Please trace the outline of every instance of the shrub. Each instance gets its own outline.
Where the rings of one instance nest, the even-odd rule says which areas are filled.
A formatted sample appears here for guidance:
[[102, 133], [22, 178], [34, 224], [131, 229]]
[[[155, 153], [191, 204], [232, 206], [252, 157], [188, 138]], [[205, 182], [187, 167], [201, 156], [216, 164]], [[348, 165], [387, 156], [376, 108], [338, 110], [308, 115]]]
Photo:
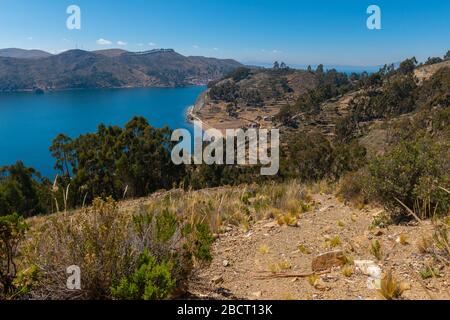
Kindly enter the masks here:
[[158, 263], [155, 257], [150, 255], [146, 248], [139, 258], [136, 269], [132, 275], [121, 280], [117, 286], [111, 288], [112, 295], [114, 298], [130, 300], [160, 300], [168, 298], [175, 287], [176, 283], [172, 277], [172, 267], [170, 262], [164, 262]]
[[11, 214], [13, 215], [0, 216], [0, 281], [1, 289], [0, 296], [7, 296], [13, 293], [15, 289], [14, 282], [18, 271], [17, 268], [16, 260], [18, 253], [18, 248], [20, 243], [24, 238], [25, 233], [27, 229], [27, 225], [22, 217], [17, 214]]
[[[140, 208], [137, 212], [120, 212], [115, 201], [110, 198], [105, 201], [100, 199], [95, 199], [92, 208], [87, 209], [73, 215], [63, 214], [53, 217], [34, 231], [35, 240], [28, 245], [26, 257], [29, 262], [40, 266], [40, 284], [30, 292], [34, 298], [47, 297], [58, 299], [107, 299], [112, 298], [135, 299], [164, 299], [169, 297], [172, 290], [183, 288], [195, 262], [209, 262], [211, 258], [210, 249], [213, 239], [208, 226], [199, 222], [200, 217], [186, 217], [174, 213], [165, 201], [161, 202], [161, 208], [152, 206]], [[82, 291], [67, 291], [64, 285], [66, 281], [66, 267], [76, 265], [81, 268], [82, 284]]]
[[402, 294], [403, 294], [404, 290], [401, 283], [400, 284], [394, 275], [393, 275], [391, 271], [390, 271], [386, 273], [386, 274], [381, 280], [381, 287], [379, 291], [384, 298], [388, 300], [392, 300], [401, 298]]
[[440, 186], [447, 186], [450, 182], [449, 172], [450, 168], [450, 161], [448, 155], [449, 144], [436, 142], [432, 139], [425, 137], [417, 141], [409, 141], [401, 143], [386, 154], [374, 160], [369, 166], [371, 178], [369, 187], [376, 200], [382, 204], [393, 214], [393, 218], [404, 218], [406, 214], [405, 208], [399, 208], [399, 200], [409, 208], [420, 209], [429, 209], [418, 212], [422, 218], [427, 218], [435, 213], [439, 215], [446, 214], [450, 203], [450, 195], [440, 188]]
[[337, 192], [337, 196], [343, 199], [354, 203], [359, 206], [362, 206], [368, 203], [369, 199], [369, 195], [366, 189], [368, 183], [369, 175], [366, 169], [364, 167], [363, 169], [353, 172], [348, 173], [340, 180]]
[[419, 271], [419, 276], [420, 274], [421, 278], [425, 280], [425, 279], [441, 277], [439, 269], [427, 265]]
[[15, 164], [10, 166], [0, 167], [0, 215], [9, 215], [16, 213], [26, 217], [47, 212], [50, 198], [43, 191], [49, 187], [41, 177], [39, 173], [32, 168], [25, 167], [23, 163], [19, 161]]
[[351, 277], [353, 275], [354, 271], [354, 267], [350, 265], [346, 265], [341, 268], [341, 273], [346, 277]]
[[382, 260], [383, 256], [383, 255], [380, 242], [377, 240], [373, 240], [370, 247], [370, 253], [378, 260]]

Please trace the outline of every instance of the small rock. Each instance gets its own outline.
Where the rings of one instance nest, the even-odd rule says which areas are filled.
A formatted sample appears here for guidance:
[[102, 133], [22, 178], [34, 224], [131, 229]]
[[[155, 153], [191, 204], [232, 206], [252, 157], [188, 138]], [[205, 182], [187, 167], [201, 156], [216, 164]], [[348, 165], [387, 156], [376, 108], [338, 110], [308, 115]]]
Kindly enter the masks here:
[[346, 260], [345, 256], [342, 250], [337, 250], [339, 251], [334, 251], [325, 253], [315, 257], [312, 262], [312, 270], [315, 272], [328, 270], [334, 267], [339, 267], [344, 265], [346, 261]]
[[264, 225], [263, 227], [266, 228], [273, 229], [271, 228], [276, 228], [278, 225], [277, 221], [274, 221], [270, 222]]
[[217, 285], [223, 283], [224, 281], [222, 276], [217, 276], [211, 279], [211, 281], [212, 283]]
[[400, 284], [400, 288], [402, 292], [411, 290], [411, 284], [406, 282], [401, 282]]
[[380, 290], [381, 288], [381, 279], [377, 279], [375, 278], [369, 277], [366, 284], [368, 289], [371, 290]]
[[325, 284], [325, 282], [320, 278], [314, 282], [314, 288], [321, 291], [329, 291], [331, 288]]
[[378, 230], [373, 234], [377, 237], [381, 237], [380, 236], [384, 235], [384, 232], [382, 230]]
[[224, 260], [223, 262], [223, 266], [226, 267], [228, 267], [230, 264], [228, 260]]
[[253, 296], [257, 298], [260, 298], [262, 295], [262, 291], [256, 291], [258, 292], [253, 292], [252, 295]]

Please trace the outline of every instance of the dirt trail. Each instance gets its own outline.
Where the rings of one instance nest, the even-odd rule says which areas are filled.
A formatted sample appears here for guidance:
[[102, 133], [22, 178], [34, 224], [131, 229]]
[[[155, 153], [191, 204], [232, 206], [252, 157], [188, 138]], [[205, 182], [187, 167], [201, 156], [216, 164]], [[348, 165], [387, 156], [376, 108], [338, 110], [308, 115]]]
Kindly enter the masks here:
[[[419, 253], [416, 243], [424, 235], [432, 235], [432, 223], [408, 226], [392, 226], [387, 228], [368, 231], [374, 217], [381, 211], [375, 208], [359, 210], [346, 206], [330, 195], [318, 195], [313, 197], [317, 204], [313, 211], [303, 214], [298, 223], [298, 227], [280, 227], [275, 221], [265, 220], [257, 223], [246, 232], [230, 227], [226, 233], [220, 235], [213, 248], [213, 262], [209, 267], [199, 272], [192, 280], [189, 291], [196, 298], [228, 299], [226, 298], [252, 299], [383, 299], [377, 289], [368, 289], [367, 282], [368, 276], [357, 272], [349, 277], [344, 276], [340, 268], [335, 268], [331, 272], [320, 276], [319, 285], [313, 288], [308, 277], [265, 279], [256, 279], [261, 272], [273, 271], [277, 269], [290, 274], [298, 274], [311, 273], [311, 262], [316, 255], [334, 250], [345, 250], [353, 260], [372, 260], [380, 266], [383, 272], [389, 270], [410, 289], [404, 292], [402, 297], [406, 299], [450, 299], [450, 281], [448, 269], [441, 269], [441, 277], [422, 280], [418, 272], [431, 257]], [[370, 252], [370, 245], [375, 238], [380, 242], [383, 253], [383, 261], [378, 261]], [[403, 234], [407, 244], [398, 243], [399, 234]], [[331, 248], [331, 241], [337, 246]]]

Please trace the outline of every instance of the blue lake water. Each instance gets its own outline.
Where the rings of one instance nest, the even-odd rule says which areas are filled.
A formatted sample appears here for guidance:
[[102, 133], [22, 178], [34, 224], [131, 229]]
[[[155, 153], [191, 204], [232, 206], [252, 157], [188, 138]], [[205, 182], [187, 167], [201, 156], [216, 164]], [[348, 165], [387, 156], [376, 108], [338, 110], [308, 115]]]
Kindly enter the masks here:
[[192, 131], [192, 127], [186, 120], [186, 109], [193, 104], [205, 87], [191, 87], [189, 88], [163, 89], [119, 89], [52, 92], [42, 95], [27, 93], [0, 94], [0, 166], [9, 165], [21, 160], [28, 166], [34, 167], [45, 176], [51, 178], [55, 175], [54, 160], [50, 155], [49, 148], [52, 141], [60, 132], [75, 138], [82, 134], [96, 131], [99, 124], [122, 126], [134, 116], [144, 116], [152, 126], [159, 127], [168, 126], [173, 129], [184, 128]]

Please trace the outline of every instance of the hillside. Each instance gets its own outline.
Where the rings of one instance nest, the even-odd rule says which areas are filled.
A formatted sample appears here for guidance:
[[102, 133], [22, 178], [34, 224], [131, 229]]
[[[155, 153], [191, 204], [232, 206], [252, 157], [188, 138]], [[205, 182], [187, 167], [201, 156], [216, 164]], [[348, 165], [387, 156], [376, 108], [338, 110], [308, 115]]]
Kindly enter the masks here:
[[[200, 96], [192, 113], [192, 117], [203, 122], [205, 127], [218, 129], [250, 127], [273, 128], [282, 128], [288, 132], [295, 128], [304, 131], [318, 130], [324, 134], [332, 137], [336, 137], [336, 129], [340, 122], [350, 116], [354, 112], [353, 107], [369, 92], [374, 88], [369, 85], [365, 88], [354, 84], [358, 83], [350, 77], [348, 81], [340, 79], [342, 74], [333, 71], [325, 73], [330, 79], [320, 79], [321, 75], [316, 72], [288, 69], [246, 69], [238, 69], [235, 74], [230, 75], [217, 82], [211, 84], [207, 92]], [[307, 93], [312, 92], [310, 96], [322, 94], [321, 90], [329, 86], [328, 82], [337, 87], [337, 94], [311, 103], [316, 104], [315, 111], [295, 107]], [[450, 67], [450, 60], [415, 68], [414, 75], [419, 87], [440, 70]], [[360, 121], [359, 130], [370, 125], [372, 121]], [[293, 108], [287, 116], [283, 114], [287, 107]], [[313, 91], [318, 88], [318, 92]]]
[[23, 59], [37, 59], [46, 58], [51, 56], [53, 55], [49, 53], [41, 50], [29, 50], [14, 48], [7, 48], [5, 49], [0, 49], [0, 57], [14, 58]]
[[[0, 223], [3, 241], [0, 268], [0, 299], [123, 299], [127, 300], [180, 298], [207, 299], [449, 299], [450, 161], [450, 70], [445, 63], [422, 66], [413, 57], [402, 62], [398, 69], [388, 65], [373, 74], [347, 76], [334, 70], [297, 71], [288, 69], [256, 70], [240, 67], [221, 79], [210, 84], [192, 112], [193, 118], [206, 109], [216, 113], [211, 120], [223, 123], [216, 115], [225, 112], [228, 117], [251, 125], [281, 128], [279, 172], [273, 176], [262, 176], [257, 165], [175, 165], [171, 158], [170, 129], [155, 129], [144, 117], [135, 117], [122, 127], [99, 125], [97, 132], [73, 138], [60, 133], [49, 147], [59, 174], [54, 182], [39, 177], [39, 173], [20, 162], [0, 169]], [[113, 59], [119, 67], [126, 64], [144, 75], [168, 54], [175, 65], [187, 60], [171, 50], [148, 53], [124, 53]], [[76, 291], [66, 290], [66, 272], [67, 265], [78, 265], [83, 271], [83, 289]], [[103, 57], [97, 53], [67, 52], [82, 66]], [[60, 55], [53, 60], [58, 69], [68, 58]], [[185, 58], [196, 64], [216, 62], [208, 59]], [[278, 112], [273, 118], [264, 118], [269, 106]], [[427, 78], [421, 81], [414, 75], [420, 71]]]
[[[115, 219], [123, 225], [148, 211], [175, 210], [180, 218], [203, 219], [210, 225], [215, 241], [212, 246], [212, 261], [207, 266], [196, 264], [192, 275], [181, 291], [177, 291], [177, 296], [191, 299], [310, 300], [332, 300], [336, 299], [361, 300], [385, 299], [386, 291], [380, 290], [382, 276], [393, 274], [397, 285], [402, 285], [401, 299], [450, 299], [448, 278], [450, 274], [445, 264], [449, 257], [430, 248], [439, 244], [432, 242], [427, 252], [421, 251], [422, 240], [431, 238], [437, 229], [438, 222], [411, 223], [400, 226], [383, 226], [381, 222], [386, 213], [383, 208], [372, 206], [359, 209], [343, 202], [336, 197], [332, 186], [324, 184], [303, 185], [295, 182], [267, 185], [245, 185], [190, 191], [176, 190], [156, 193], [149, 197], [119, 202], [112, 213]], [[44, 217], [37, 217], [27, 220], [31, 228], [24, 249], [42, 242], [40, 250], [50, 250], [61, 257], [61, 261], [52, 261], [50, 252], [37, 256], [31, 250], [27, 258], [37, 259], [43, 263], [49, 254], [49, 265], [62, 263], [70, 250], [59, 244], [52, 247], [59, 236], [64, 244], [71, 235], [58, 234], [55, 229], [76, 222], [86, 234], [81, 233], [76, 239], [82, 243], [91, 239], [90, 219], [95, 219], [97, 211], [90, 209], [81, 210]], [[89, 294], [87, 289], [77, 294], [54, 288], [36, 288], [31, 292], [37, 299], [42, 294], [70, 299]], [[433, 266], [440, 274], [434, 277], [426, 275], [427, 266]], [[126, 229], [121, 224], [108, 231], [117, 236]], [[289, 212], [297, 217], [286, 225], [282, 217]], [[379, 275], [372, 277], [364, 265], [379, 269]], [[319, 258], [331, 254], [341, 254], [342, 260]], [[380, 254], [373, 252], [372, 245], [376, 241], [380, 243]], [[85, 269], [93, 267], [87, 261], [81, 262]], [[106, 215], [96, 222], [108, 224]], [[318, 258], [323, 263], [317, 265]], [[102, 275], [103, 269], [96, 272]], [[208, 205], [203, 202], [207, 197]]]
[[208, 127], [213, 127], [217, 129], [231, 128], [233, 129], [251, 126], [256, 123], [262, 127], [269, 125], [274, 117], [280, 110], [281, 106], [294, 102], [299, 96], [318, 86], [318, 77], [313, 73], [301, 70], [287, 69], [276, 70], [256, 68], [252, 69], [241, 68], [219, 81], [211, 84], [209, 90], [198, 99], [194, 109], [195, 116], [202, 120]]
[[34, 90], [38, 88], [46, 90], [125, 87], [175, 87], [205, 84], [212, 80], [218, 79], [241, 65], [233, 60], [224, 60], [195, 57], [185, 57], [171, 50], [156, 50], [142, 53], [120, 52], [116, 50], [102, 51], [97, 53], [78, 50], [71, 50], [60, 54], [37, 60], [10, 58], [0, 58], [0, 92]]

